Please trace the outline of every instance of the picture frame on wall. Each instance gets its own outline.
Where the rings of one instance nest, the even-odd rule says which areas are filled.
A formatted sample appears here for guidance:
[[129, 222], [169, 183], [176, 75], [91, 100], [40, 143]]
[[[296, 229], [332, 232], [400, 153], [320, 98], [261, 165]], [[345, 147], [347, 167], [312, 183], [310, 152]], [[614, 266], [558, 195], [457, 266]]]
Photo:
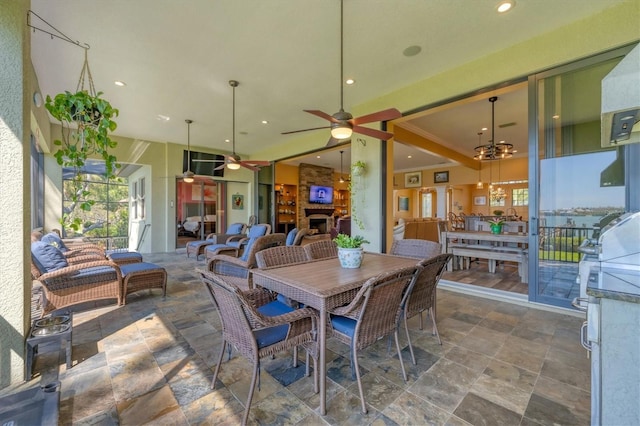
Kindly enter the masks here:
[[244, 208], [244, 196], [240, 194], [235, 194], [233, 195], [232, 196], [232, 210], [243, 210]]
[[477, 196], [475, 197], [474, 198], [474, 205], [481, 206], [487, 205], [486, 204], [486, 196]]
[[408, 173], [405, 173], [405, 187], [420, 187], [422, 186], [421, 177], [422, 176], [421, 172], [412, 172]]
[[449, 182], [449, 172], [447, 171], [441, 171], [439, 172], [434, 172], [434, 183], [445, 183]]
[[404, 211], [408, 212], [409, 210], [409, 197], [405, 197], [401, 196], [399, 197], [398, 198], [398, 210], [400, 211]]

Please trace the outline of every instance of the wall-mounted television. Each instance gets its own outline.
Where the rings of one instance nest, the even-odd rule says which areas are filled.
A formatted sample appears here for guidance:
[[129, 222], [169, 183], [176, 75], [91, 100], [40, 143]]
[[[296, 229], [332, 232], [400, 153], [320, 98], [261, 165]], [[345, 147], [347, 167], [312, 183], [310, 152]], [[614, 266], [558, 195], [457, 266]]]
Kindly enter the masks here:
[[[220, 177], [224, 177], [224, 167], [218, 170], [214, 170], [219, 166], [224, 164], [225, 157], [222, 155], [191, 151], [190, 155], [191, 157], [191, 164], [189, 169], [197, 175], [213, 176]], [[187, 170], [188, 155], [188, 151], [184, 150], [183, 153], [183, 172]], [[198, 161], [200, 160], [207, 160], [205, 161]]]
[[309, 189], [309, 203], [326, 204], [333, 204], [333, 187], [327, 186], [311, 185]]

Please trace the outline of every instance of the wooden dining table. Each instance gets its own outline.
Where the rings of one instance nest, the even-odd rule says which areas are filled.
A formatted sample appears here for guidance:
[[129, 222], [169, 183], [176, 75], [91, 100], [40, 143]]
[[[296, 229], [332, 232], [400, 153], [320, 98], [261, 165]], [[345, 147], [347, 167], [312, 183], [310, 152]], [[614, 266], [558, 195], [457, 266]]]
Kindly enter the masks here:
[[268, 269], [252, 269], [254, 284], [271, 290], [318, 310], [320, 318], [318, 328], [319, 358], [318, 362], [320, 403], [319, 411], [321, 415], [326, 415], [326, 356], [327, 322], [328, 312], [336, 307], [348, 304], [366, 281], [376, 275], [396, 269], [416, 265], [418, 261], [414, 259], [383, 254], [365, 252], [361, 267], [352, 269], [342, 268], [337, 258], [330, 258], [287, 266]]

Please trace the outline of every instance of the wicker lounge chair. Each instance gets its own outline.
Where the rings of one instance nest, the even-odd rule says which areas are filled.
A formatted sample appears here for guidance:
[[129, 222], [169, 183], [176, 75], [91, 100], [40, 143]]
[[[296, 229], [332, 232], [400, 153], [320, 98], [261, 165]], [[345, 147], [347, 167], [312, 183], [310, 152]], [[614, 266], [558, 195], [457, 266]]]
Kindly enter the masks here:
[[246, 235], [240, 235], [231, 237], [223, 244], [215, 244], [209, 245], [204, 248], [205, 258], [209, 259], [219, 254], [233, 255], [237, 257], [242, 254], [243, 250], [257, 238], [271, 233], [271, 224], [256, 224], [251, 227]]
[[224, 254], [218, 254], [209, 259], [207, 265], [208, 270], [222, 276], [226, 281], [231, 282], [235, 285], [244, 290], [253, 289], [252, 277], [249, 271], [257, 266], [256, 259], [256, 253], [267, 248], [284, 245], [286, 236], [282, 233], [276, 233], [263, 236], [249, 242], [245, 248], [241, 257], [236, 257]]
[[407, 380], [398, 339], [398, 326], [402, 308], [407, 296], [410, 292], [414, 275], [421, 268], [416, 266], [396, 270], [381, 274], [368, 280], [358, 292], [351, 303], [345, 306], [334, 309], [330, 316], [330, 323], [333, 337], [349, 346], [351, 350], [350, 354], [351, 358], [352, 374], [357, 379], [361, 402], [362, 411], [366, 415], [367, 411], [357, 358], [357, 352], [371, 345], [383, 337], [393, 334], [404, 380]]
[[[201, 278], [218, 310], [222, 326], [223, 343], [220, 350], [220, 355], [214, 373], [211, 388], [215, 388], [215, 384], [219, 373], [227, 345], [231, 345], [242, 355], [253, 363], [253, 374], [241, 425], [246, 425], [253, 395], [260, 371], [260, 358], [298, 347], [303, 346], [314, 359], [314, 388], [317, 394], [317, 370], [318, 348], [316, 340], [316, 332], [318, 317], [314, 310], [308, 308], [295, 310], [277, 301], [256, 305], [257, 297], [249, 297], [237, 287], [218, 276], [208, 271], [199, 270]], [[269, 295], [266, 290], [253, 290], [253, 293], [259, 292]], [[306, 366], [306, 376], [309, 376], [309, 362]], [[297, 367], [295, 358], [293, 367]]]
[[234, 223], [229, 226], [224, 234], [217, 234], [213, 233], [208, 235], [205, 240], [192, 241], [186, 244], [186, 248], [187, 258], [191, 254], [195, 254], [197, 260], [200, 255], [204, 254], [205, 247], [214, 244], [225, 244], [229, 238], [238, 236], [239, 235], [243, 235], [246, 230], [246, 225], [242, 223]]
[[415, 357], [409, 332], [407, 323], [408, 319], [416, 315], [420, 315], [420, 329], [423, 330], [423, 322], [422, 313], [426, 311], [430, 314], [432, 321], [433, 329], [433, 333], [437, 338], [439, 344], [442, 344], [437, 328], [435, 315], [436, 289], [438, 283], [447, 264], [453, 255], [450, 254], [440, 254], [435, 257], [423, 260], [418, 264], [422, 268], [417, 274], [415, 280], [414, 285], [403, 312], [403, 318], [413, 364], [416, 365]]
[[69, 264], [57, 248], [44, 242], [34, 242], [32, 246], [32, 279], [37, 280], [41, 283], [44, 290], [46, 303], [42, 312], [42, 316], [54, 310], [84, 302], [105, 299], [115, 299], [119, 305], [122, 299], [122, 275], [119, 267], [109, 260], [92, 260], [82, 263]]
[[338, 257], [338, 252], [336, 244], [331, 240], [320, 240], [303, 246], [311, 259], [320, 259]]

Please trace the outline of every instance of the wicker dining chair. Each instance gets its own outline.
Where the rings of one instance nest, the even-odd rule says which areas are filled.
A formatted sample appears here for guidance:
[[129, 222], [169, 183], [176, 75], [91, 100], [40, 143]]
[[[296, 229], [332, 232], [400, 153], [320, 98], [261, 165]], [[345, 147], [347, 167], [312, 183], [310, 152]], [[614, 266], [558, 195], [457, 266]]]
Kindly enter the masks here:
[[[317, 368], [318, 346], [316, 341], [318, 317], [314, 310], [307, 308], [295, 310], [276, 301], [271, 302], [255, 307], [255, 298], [247, 298], [245, 293], [231, 283], [225, 281], [222, 277], [207, 271], [198, 269], [201, 278], [218, 310], [222, 327], [222, 335], [223, 341], [211, 386], [214, 390], [227, 345], [231, 345], [242, 355], [253, 363], [254, 368], [243, 418], [242, 425], [247, 423], [254, 390], [257, 382], [259, 388], [260, 358], [278, 353], [301, 346], [314, 358], [314, 391], [318, 392]], [[306, 366], [306, 376], [309, 377], [309, 362]], [[266, 290], [255, 290], [253, 292], [261, 291], [268, 294]], [[293, 367], [297, 367], [295, 358]]]
[[314, 242], [303, 246], [311, 259], [316, 259], [333, 258], [338, 256], [337, 245], [331, 240], [326, 239]]
[[438, 331], [436, 323], [435, 309], [436, 299], [436, 288], [444, 270], [452, 255], [448, 254], [440, 254], [434, 257], [422, 260], [419, 264], [421, 270], [416, 274], [413, 286], [402, 315], [409, 345], [410, 352], [413, 364], [416, 365], [416, 361], [408, 328], [408, 319], [416, 315], [420, 315], [420, 330], [423, 330], [423, 322], [422, 313], [426, 311], [431, 316], [433, 329], [432, 334], [436, 336], [439, 344], [442, 344]]
[[393, 242], [390, 252], [390, 254], [398, 256], [410, 257], [420, 259], [427, 259], [439, 255], [442, 251], [442, 244], [428, 240], [418, 239], [401, 239]]
[[358, 292], [351, 303], [345, 306], [333, 309], [330, 314], [331, 335], [350, 347], [350, 353], [352, 373], [357, 379], [361, 402], [362, 411], [366, 415], [367, 411], [357, 358], [357, 352], [373, 344], [383, 337], [394, 335], [396, 347], [404, 381], [406, 382], [407, 377], [402, 358], [398, 337], [398, 328], [403, 306], [414, 282], [413, 277], [421, 268], [417, 265], [384, 273], [369, 279]]
[[307, 262], [312, 260], [303, 246], [289, 245], [282, 246], [278, 246], [265, 249], [256, 253], [256, 261], [257, 267], [262, 269], [293, 264]]

